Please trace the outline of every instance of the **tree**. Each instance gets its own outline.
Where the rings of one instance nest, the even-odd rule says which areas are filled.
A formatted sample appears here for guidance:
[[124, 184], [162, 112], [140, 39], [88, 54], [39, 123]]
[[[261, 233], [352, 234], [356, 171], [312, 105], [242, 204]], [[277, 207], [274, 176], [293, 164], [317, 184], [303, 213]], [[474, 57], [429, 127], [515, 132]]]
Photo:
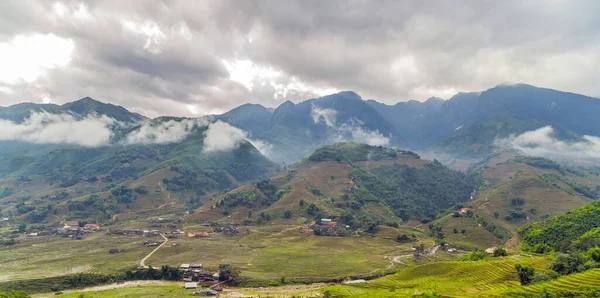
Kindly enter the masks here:
[[18, 228], [19, 233], [24, 233], [26, 229], [26, 225], [25, 223], [21, 223]]
[[463, 228], [461, 231], [461, 235], [462, 233], [464, 235], [466, 232], [465, 228], [464, 230]]
[[141, 194], [147, 194], [148, 192], [147, 188], [143, 185], [138, 185], [134, 190], [136, 193]]
[[85, 221], [78, 221], [78, 225], [79, 227], [83, 227], [89, 222]]
[[524, 265], [516, 264], [515, 266], [521, 285], [526, 285], [530, 284], [533, 280], [535, 274], [535, 270], [532, 267]]
[[403, 235], [398, 235], [397, 237], [397, 241], [403, 243], [411, 242], [413, 240], [410, 237], [405, 234], [401, 234]]
[[550, 266], [550, 270], [551, 269], [562, 275], [574, 273], [579, 271], [579, 266], [584, 264], [585, 260], [577, 253], [568, 253], [570, 254], [559, 253], [555, 258]]
[[600, 247], [596, 246], [589, 249], [586, 253], [587, 257], [595, 261], [600, 263]]
[[231, 276], [232, 272], [232, 268], [230, 264], [220, 264], [219, 267], [219, 280], [222, 281], [228, 280]]
[[302, 198], [299, 202], [299, 206], [302, 207], [305, 205], [305, 202]]
[[455, 227], [453, 230], [454, 235], [455, 234], [459, 233], [458, 232], [458, 231]]
[[493, 251], [493, 255], [494, 257], [507, 256], [508, 254], [506, 249], [502, 247], [498, 247]]
[[500, 213], [497, 211], [496, 210], [493, 214], [496, 219], [499, 217]]
[[470, 218], [474, 217], [473, 216], [473, 212], [471, 210], [467, 210], [466, 212], [466, 216]]
[[284, 213], [284, 218], [288, 219], [292, 217], [292, 212], [290, 210], [286, 210]]

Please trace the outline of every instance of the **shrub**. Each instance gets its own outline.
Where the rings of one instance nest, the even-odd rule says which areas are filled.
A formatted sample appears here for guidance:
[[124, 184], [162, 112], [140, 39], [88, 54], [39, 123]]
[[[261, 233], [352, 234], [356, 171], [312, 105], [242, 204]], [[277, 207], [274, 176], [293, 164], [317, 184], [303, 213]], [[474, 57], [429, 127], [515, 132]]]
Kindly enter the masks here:
[[507, 256], [508, 254], [508, 253], [506, 249], [502, 247], [498, 247], [493, 251], [493, 255], [494, 257]]
[[530, 284], [533, 280], [535, 273], [535, 272], [534, 268], [528, 266], [517, 264], [515, 266], [518, 276], [521, 285], [526, 285]]

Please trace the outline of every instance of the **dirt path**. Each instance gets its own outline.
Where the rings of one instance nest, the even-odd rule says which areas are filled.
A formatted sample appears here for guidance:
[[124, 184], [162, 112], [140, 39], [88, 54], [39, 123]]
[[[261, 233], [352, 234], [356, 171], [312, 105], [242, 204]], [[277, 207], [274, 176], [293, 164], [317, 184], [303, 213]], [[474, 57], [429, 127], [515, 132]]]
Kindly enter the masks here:
[[168, 238], [165, 237], [164, 234], [160, 234], [160, 236], [164, 238], [165, 241], [151, 252], [145, 257], [141, 260], [139, 266], [142, 268], [147, 268], [150, 266], [145, 265], [145, 261], [149, 258], [157, 251], [168, 242]]
[[[84, 292], [101, 291], [115, 289], [120, 288], [148, 286], [165, 286], [180, 285], [176, 282], [167, 281], [149, 280], [141, 280], [139, 281], [129, 281], [122, 283], [116, 283], [98, 286], [89, 287], [81, 289], [74, 289], [61, 291], [64, 293], [75, 293]], [[55, 292], [45, 293], [33, 295], [32, 297], [50, 297], [55, 296]]]

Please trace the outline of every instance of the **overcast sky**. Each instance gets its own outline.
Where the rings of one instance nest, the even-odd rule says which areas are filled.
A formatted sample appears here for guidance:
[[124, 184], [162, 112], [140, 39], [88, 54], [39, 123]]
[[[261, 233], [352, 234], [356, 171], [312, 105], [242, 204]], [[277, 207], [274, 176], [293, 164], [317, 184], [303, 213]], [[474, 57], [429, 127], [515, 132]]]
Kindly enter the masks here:
[[448, 98], [459, 91], [479, 91], [504, 83], [521, 82], [600, 97], [600, 1], [481, 1], [347, 1], [285, 1], [281, 0], [263, 1], [46, 1], [6, 0], [0, 3], [0, 105], [5, 106], [25, 101], [63, 103], [87, 96], [103, 101], [121, 105], [151, 117], [162, 115], [195, 116], [223, 112], [248, 101], [274, 107], [286, 100], [296, 101], [344, 90], [353, 90], [365, 98], [391, 103], [413, 99], [422, 101], [432, 96]]

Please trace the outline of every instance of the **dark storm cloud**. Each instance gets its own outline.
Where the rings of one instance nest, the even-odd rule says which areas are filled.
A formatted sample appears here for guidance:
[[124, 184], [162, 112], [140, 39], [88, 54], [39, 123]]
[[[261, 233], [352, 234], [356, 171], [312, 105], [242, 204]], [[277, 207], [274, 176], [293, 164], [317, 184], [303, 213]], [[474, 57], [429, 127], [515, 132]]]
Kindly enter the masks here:
[[0, 72], [0, 105], [47, 99], [59, 104], [86, 96], [121, 105], [147, 115], [198, 115], [225, 111], [246, 102], [275, 106], [288, 99], [299, 100], [338, 90], [354, 90], [366, 98], [373, 98], [390, 103], [411, 99], [423, 100], [430, 96], [451, 97], [455, 92], [481, 90], [504, 82], [522, 82], [598, 96], [600, 91], [596, 74], [600, 63], [600, 21], [596, 16], [600, 3], [595, 1], [292, 1], [218, 1], [11, 1], [0, 3], [0, 49], [17, 47], [17, 35], [28, 41], [55, 42], [47, 47], [50, 54], [54, 48], [64, 51], [69, 41], [74, 45], [69, 63], [43, 63], [31, 73], [24, 72], [19, 80]]

